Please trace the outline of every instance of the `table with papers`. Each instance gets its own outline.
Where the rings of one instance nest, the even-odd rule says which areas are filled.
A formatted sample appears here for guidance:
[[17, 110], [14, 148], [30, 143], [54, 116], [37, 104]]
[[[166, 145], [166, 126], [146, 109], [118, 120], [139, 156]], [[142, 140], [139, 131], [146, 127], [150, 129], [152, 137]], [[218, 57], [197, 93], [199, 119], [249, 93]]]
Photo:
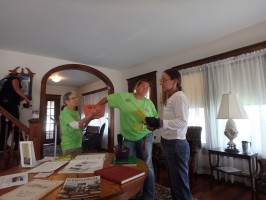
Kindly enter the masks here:
[[[102, 158], [97, 154], [85, 154], [77, 156], [75, 159], [68, 161], [48, 161], [36, 167], [31, 169], [27, 168], [15, 167], [6, 171], [0, 172], [0, 176], [3, 177], [4, 175], [11, 176], [18, 173], [27, 174], [29, 182], [40, 178], [34, 177], [38, 174], [43, 173], [52, 173], [48, 177], [41, 178], [43, 180], [64, 181], [68, 178], [80, 178], [94, 176], [93, 172], [85, 172], [73, 171], [70, 173], [63, 173], [64, 169], [71, 163], [77, 163], [75, 162], [85, 161], [92, 162], [98, 159], [98, 161], [93, 163], [98, 163], [98, 168], [101, 168], [99, 160]], [[125, 184], [121, 185], [108, 180], [101, 177], [101, 196], [89, 198], [90, 200], [99, 199], [128, 199], [133, 196], [140, 191], [143, 187], [144, 181], [147, 175], [148, 171], [147, 164], [143, 161], [137, 158], [137, 166], [131, 166], [134, 168], [142, 170], [145, 172], [145, 176], [140, 177]], [[111, 165], [111, 162], [114, 157], [114, 153], [105, 153], [102, 165], [103, 165], [103, 168]], [[62, 185], [47, 194], [40, 199], [56, 199], [57, 194], [61, 191]], [[0, 188], [0, 196], [9, 192], [20, 186], [17, 185], [11, 186], [13, 187]], [[45, 164], [49, 162], [56, 162], [54, 163]], [[91, 169], [89, 170], [94, 171], [94, 170]], [[23, 181], [26, 182], [26, 180]]]

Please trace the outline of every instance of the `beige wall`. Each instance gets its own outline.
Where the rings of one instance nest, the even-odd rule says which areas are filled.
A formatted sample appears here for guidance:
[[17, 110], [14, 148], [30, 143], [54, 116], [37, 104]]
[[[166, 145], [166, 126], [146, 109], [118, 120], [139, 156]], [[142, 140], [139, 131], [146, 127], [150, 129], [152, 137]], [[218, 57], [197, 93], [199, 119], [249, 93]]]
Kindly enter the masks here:
[[[159, 84], [159, 80], [162, 72], [166, 69], [179, 65], [190, 62], [207, 57], [215, 55], [250, 45], [264, 41], [266, 41], [266, 20], [264, 22], [227, 36], [218, 40], [213, 41], [206, 44], [192, 48], [193, 49], [188, 49], [182, 52], [177, 52], [170, 55], [166, 57], [159, 58], [123, 71], [123, 75], [124, 79], [137, 76], [146, 73], [153, 71], [157, 71], [157, 94], [158, 104], [159, 104], [159, 96], [161, 92], [161, 88]], [[158, 105], [159, 112], [161, 111], [161, 107]]]

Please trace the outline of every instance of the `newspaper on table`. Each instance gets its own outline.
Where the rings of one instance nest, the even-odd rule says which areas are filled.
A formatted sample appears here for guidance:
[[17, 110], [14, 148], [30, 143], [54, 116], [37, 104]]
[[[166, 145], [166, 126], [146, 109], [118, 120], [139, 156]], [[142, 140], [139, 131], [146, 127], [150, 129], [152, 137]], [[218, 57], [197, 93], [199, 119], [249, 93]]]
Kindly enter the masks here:
[[59, 171], [58, 173], [92, 173], [96, 170], [101, 169], [103, 168], [104, 160], [102, 159], [91, 159], [89, 160], [71, 160], [66, 167]]
[[82, 155], [78, 155], [73, 159], [76, 160], [85, 160], [96, 159], [100, 159], [104, 160], [106, 155], [105, 153], [97, 153], [93, 154], [88, 154]]
[[1, 176], [0, 177], [0, 189], [1, 189], [13, 186], [22, 185], [28, 183], [28, 174], [24, 172], [22, 173], [17, 173], [9, 175]]
[[51, 162], [47, 162], [43, 163], [40, 165], [26, 172], [29, 173], [42, 173], [40, 172], [44, 173], [53, 172], [64, 165], [70, 161], [49, 161]]
[[101, 192], [101, 189], [100, 176], [91, 176], [93, 177], [79, 178], [68, 178], [66, 179], [61, 191], [60, 192], [57, 197], [58, 200], [61, 199], [80, 199], [92, 197], [100, 196]]
[[36, 179], [34, 180], [17, 188], [1, 196], [0, 195], [0, 200], [17, 200], [15, 199], [24, 200], [36, 200], [40, 199], [47, 194], [56, 188], [60, 186], [63, 182], [64, 181], [45, 180], [40, 180]]

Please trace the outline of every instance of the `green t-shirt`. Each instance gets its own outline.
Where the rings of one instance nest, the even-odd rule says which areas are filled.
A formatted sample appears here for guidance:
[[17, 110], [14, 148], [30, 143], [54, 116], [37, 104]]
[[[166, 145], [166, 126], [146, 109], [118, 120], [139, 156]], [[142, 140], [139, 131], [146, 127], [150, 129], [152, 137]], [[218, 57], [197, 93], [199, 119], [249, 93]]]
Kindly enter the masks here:
[[120, 119], [121, 133], [127, 140], [134, 141], [138, 140], [142, 138], [150, 132], [147, 128], [145, 124], [145, 118], [148, 117], [158, 117], [158, 115], [154, 105], [152, 101], [148, 99], [145, 98], [141, 99], [137, 99], [135, 98], [133, 93], [116, 93], [107, 96], [108, 103], [110, 107], [114, 107], [119, 109], [120, 111]]
[[60, 119], [61, 137], [61, 146], [63, 150], [68, 150], [78, 148], [82, 146], [82, 133], [81, 129], [75, 129], [70, 126], [69, 123], [75, 121], [80, 121], [80, 117], [78, 112], [65, 107], [61, 113], [59, 119]]

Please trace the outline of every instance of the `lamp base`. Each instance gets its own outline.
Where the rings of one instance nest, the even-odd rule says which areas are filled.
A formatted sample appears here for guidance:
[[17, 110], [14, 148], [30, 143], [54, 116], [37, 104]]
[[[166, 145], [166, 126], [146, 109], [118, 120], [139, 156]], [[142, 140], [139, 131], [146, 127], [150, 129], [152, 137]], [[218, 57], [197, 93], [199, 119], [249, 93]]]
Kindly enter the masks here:
[[240, 152], [236, 147], [236, 145], [234, 145], [228, 144], [228, 146], [225, 150], [226, 152], [233, 153], [239, 153]]

